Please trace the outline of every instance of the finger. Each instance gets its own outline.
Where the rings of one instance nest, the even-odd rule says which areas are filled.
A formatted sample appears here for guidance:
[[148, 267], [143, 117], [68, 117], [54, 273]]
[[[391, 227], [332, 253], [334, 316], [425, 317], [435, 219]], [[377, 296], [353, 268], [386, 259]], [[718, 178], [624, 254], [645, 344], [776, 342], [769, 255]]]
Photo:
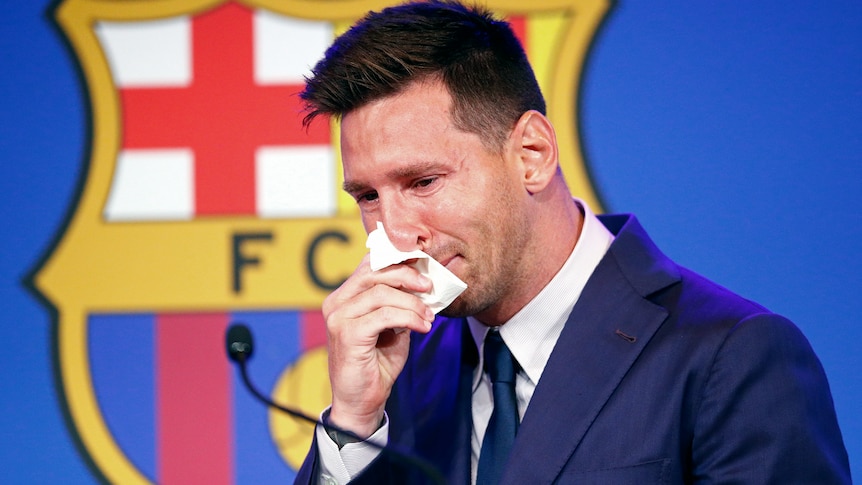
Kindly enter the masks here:
[[[385, 305], [405, 306], [407, 308], [414, 308], [417, 313], [433, 321], [433, 312], [429, 313], [426, 308], [418, 306], [420, 302], [415, 299], [405, 299], [404, 295], [429, 291], [433, 288], [430, 280], [411, 267], [403, 265], [394, 265], [376, 272], [371, 272], [368, 263], [364, 260], [349, 279], [326, 298], [322, 307], [323, 313], [328, 320], [330, 314], [337, 310], [353, 306], [352, 301], [364, 296], [366, 305], [358, 310], [367, 313], [380, 306]], [[387, 287], [392, 289], [399, 290], [402, 295], [385, 291]], [[346, 313], [351, 318], [358, 315]]]
[[430, 308], [415, 295], [380, 284], [364, 292], [345, 302], [338, 308], [327, 316], [327, 324], [331, 331], [335, 331], [337, 326], [347, 326], [354, 327], [362, 324], [362, 330], [368, 338], [374, 336], [387, 329], [400, 329], [405, 328], [425, 333], [430, 329], [430, 322], [434, 320], [434, 315]]
[[375, 271], [371, 271], [368, 261], [364, 259], [351, 276], [337, 291], [343, 294], [343, 298], [349, 298], [378, 284], [382, 284], [409, 292], [426, 292], [431, 290], [433, 285], [430, 279], [420, 273], [413, 267], [406, 264], [397, 264]]

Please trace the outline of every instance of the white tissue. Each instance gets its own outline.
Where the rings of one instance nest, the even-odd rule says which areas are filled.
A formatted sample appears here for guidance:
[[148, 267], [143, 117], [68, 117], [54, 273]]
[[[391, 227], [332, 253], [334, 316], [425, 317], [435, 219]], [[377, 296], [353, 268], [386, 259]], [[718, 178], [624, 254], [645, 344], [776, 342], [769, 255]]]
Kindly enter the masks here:
[[366, 245], [370, 250], [370, 264], [372, 271], [377, 271], [386, 267], [411, 259], [417, 259], [411, 265], [432, 281], [432, 288], [429, 292], [421, 293], [415, 293], [436, 314], [445, 308], [466, 289], [467, 285], [454, 274], [441, 264], [422, 251], [418, 250], [406, 252], [399, 251], [388, 238], [381, 222], [377, 222], [377, 228], [368, 235]]

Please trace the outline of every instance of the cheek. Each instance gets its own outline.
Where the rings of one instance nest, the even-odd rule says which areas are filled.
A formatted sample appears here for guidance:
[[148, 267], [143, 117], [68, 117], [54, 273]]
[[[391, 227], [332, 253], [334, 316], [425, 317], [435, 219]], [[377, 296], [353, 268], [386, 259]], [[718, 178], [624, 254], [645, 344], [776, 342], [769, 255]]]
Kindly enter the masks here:
[[367, 234], [378, 228], [377, 227], [378, 218], [369, 214], [361, 213], [361, 218], [366, 234]]
[[455, 230], [462, 225], [465, 219], [465, 208], [469, 206], [470, 201], [450, 194], [441, 194], [434, 197], [433, 201], [430, 200], [419, 209], [421, 213], [421, 219], [430, 227], [448, 233]]
[[488, 199], [492, 197], [495, 189], [475, 180], [472, 184], [469, 180], [465, 184], [447, 191], [438, 202], [434, 216], [445, 214], [452, 220], [458, 220], [460, 224], [475, 225], [471, 221], [479, 220], [485, 217], [490, 204]]
[[501, 175], [467, 169], [463, 178], [449, 186], [435, 197], [435, 201], [424, 209], [424, 217], [429, 225], [441, 231], [455, 236], [472, 246], [488, 244], [484, 239], [493, 238], [512, 210], [511, 204], [515, 202], [510, 181]]

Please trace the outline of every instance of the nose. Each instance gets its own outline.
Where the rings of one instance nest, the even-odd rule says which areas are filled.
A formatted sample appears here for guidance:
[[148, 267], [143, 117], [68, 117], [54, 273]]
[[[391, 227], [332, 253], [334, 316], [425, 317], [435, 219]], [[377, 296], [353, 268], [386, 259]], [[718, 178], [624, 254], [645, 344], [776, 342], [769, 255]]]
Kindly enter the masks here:
[[380, 222], [381, 220], [388, 236], [395, 247], [401, 251], [425, 250], [430, 238], [428, 227], [423, 222], [420, 211], [409, 207], [399, 201], [381, 202]]

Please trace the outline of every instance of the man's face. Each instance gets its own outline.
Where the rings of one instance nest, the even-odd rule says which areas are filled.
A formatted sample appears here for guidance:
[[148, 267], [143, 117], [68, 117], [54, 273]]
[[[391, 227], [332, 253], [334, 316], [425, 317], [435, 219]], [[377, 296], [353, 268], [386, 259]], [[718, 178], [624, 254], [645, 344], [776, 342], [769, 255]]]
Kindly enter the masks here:
[[526, 200], [529, 195], [521, 182], [522, 171], [516, 157], [518, 150], [508, 143], [499, 153], [488, 151], [478, 135], [457, 130], [450, 117], [451, 96], [441, 83], [415, 83], [399, 94], [370, 103], [345, 115], [341, 127], [342, 154], [346, 189], [358, 202], [366, 232], [375, 229], [378, 221], [382, 222], [392, 242], [402, 251], [421, 249], [436, 259], [468, 284], [468, 289], [442, 314], [452, 316], [483, 315], [494, 316], [495, 304], [520, 291], [524, 268], [519, 259], [530, 234]]

